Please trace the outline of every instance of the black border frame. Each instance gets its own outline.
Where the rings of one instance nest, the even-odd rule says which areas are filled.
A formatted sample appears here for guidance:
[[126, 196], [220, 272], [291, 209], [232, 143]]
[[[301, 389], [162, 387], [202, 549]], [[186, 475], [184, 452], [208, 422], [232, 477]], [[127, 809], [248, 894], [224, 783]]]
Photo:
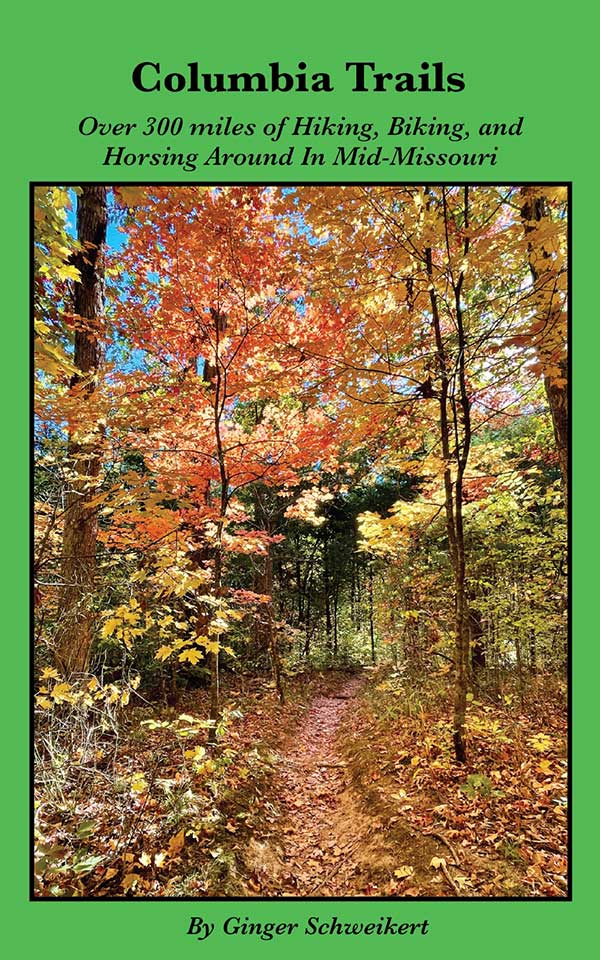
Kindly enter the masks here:
[[568, 484], [569, 496], [567, 515], [568, 598], [567, 647], [567, 725], [568, 797], [567, 896], [521, 897], [366, 897], [263, 897], [259, 896], [239, 897], [61, 897], [51, 898], [34, 896], [34, 757], [33, 748], [35, 733], [34, 680], [34, 637], [35, 615], [33, 589], [34, 577], [34, 379], [35, 374], [33, 288], [35, 272], [34, 253], [34, 204], [36, 187], [58, 186], [56, 182], [29, 180], [29, 460], [29, 550], [30, 556], [29, 617], [30, 627], [29, 650], [29, 677], [30, 697], [29, 720], [29, 848], [30, 872], [29, 903], [179, 903], [246, 903], [255, 902], [278, 903], [314, 902], [337, 903], [392, 903], [419, 902], [442, 903], [452, 902], [469, 903], [573, 903], [573, 816], [572, 812], [573, 784], [572, 627], [573, 564], [572, 535], [572, 444], [573, 344], [572, 301], [573, 263], [572, 248], [573, 180], [522, 180], [514, 181], [506, 180], [486, 181], [458, 180], [445, 181], [411, 180], [402, 182], [373, 180], [347, 181], [255, 181], [240, 180], [196, 181], [129, 181], [85, 180], [64, 182], [61, 186], [72, 188], [80, 185], [150, 187], [212, 186], [285, 187], [319, 186], [325, 187], [380, 186], [500, 186], [505, 183], [516, 186], [566, 186], [568, 215], [567, 234], [567, 262], [568, 278], [567, 295], [568, 455]]

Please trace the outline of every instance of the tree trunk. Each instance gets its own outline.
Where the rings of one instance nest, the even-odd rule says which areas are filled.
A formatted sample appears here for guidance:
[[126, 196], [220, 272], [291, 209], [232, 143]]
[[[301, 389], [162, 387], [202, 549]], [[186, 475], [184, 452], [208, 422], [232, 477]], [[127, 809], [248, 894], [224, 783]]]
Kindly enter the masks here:
[[[220, 485], [219, 518], [217, 524], [217, 535], [215, 539], [213, 587], [215, 599], [222, 596], [223, 563], [223, 534], [229, 500], [229, 481], [221, 431], [221, 422], [226, 396], [226, 390], [220, 356], [220, 345], [221, 335], [227, 330], [227, 316], [218, 309], [210, 308], [215, 337], [214, 350], [214, 364], [206, 364], [204, 370], [204, 380], [211, 383], [213, 407], [214, 430]], [[217, 725], [221, 715], [220, 706], [219, 649], [209, 653], [210, 673], [210, 719], [212, 723], [209, 729], [208, 741], [210, 745], [215, 745], [217, 738]], [[214, 639], [220, 644], [222, 632], [218, 631]]]
[[[90, 504], [96, 492], [100, 470], [101, 436], [96, 417], [91, 413], [71, 433], [68, 446], [69, 484], [65, 499], [64, 527], [61, 568], [62, 585], [58, 601], [59, 621], [55, 645], [55, 657], [58, 668], [67, 676], [83, 672], [88, 668], [92, 639], [93, 611], [92, 607], [95, 575], [95, 558], [97, 538], [97, 509]], [[82, 409], [90, 405], [96, 388], [101, 356], [99, 336], [104, 313], [104, 261], [103, 250], [106, 240], [107, 218], [107, 187], [86, 185], [81, 188], [77, 209], [77, 235], [81, 249], [74, 261], [81, 277], [74, 285], [74, 312], [75, 316], [74, 363], [78, 372], [72, 377], [71, 390], [77, 389]]]
[[208, 732], [208, 744], [212, 746], [216, 744], [217, 740], [217, 726], [220, 716], [220, 691], [219, 668], [219, 652], [209, 652], [210, 684], [210, 703], [209, 718], [211, 722]]
[[351, 560], [351, 574], [350, 597], [350, 617], [352, 625], [356, 626], [356, 604], [355, 600], [356, 590], [355, 582], [356, 560], [353, 552]]
[[[254, 617], [253, 632], [255, 654], [258, 662], [263, 663], [269, 655], [271, 647], [272, 623], [272, 599], [269, 603], [258, 603]], [[271, 597], [273, 589], [273, 569], [270, 545], [267, 545], [267, 555], [257, 557], [255, 563], [253, 586], [255, 593]], [[262, 501], [260, 488], [256, 488], [254, 492], [254, 520], [257, 529], [261, 529], [271, 533], [271, 525]]]
[[568, 420], [568, 361], [564, 353], [565, 347], [563, 331], [563, 305], [556, 289], [556, 283], [560, 266], [542, 241], [536, 241], [536, 230], [544, 221], [551, 222], [545, 197], [535, 193], [534, 188], [524, 187], [521, 192], [523, 200], [521, 215], [528, 244], [529, 265], [534, 285], [534, 295], [540, 299], [536, 309], [537, 317], [541, 324], [541, 332], [531, 339], [543, 368], [544, 387], [551, 415], [562, 480], [565, 508], [568, 512], [569, 431]]
[[339, 581], [335, 588], [333, 602], [333, 654], [335, 659], [337, 659], [338, 653], [338, 616], [339, 594]]
[[355, 589], [355, 627], [360, 630], [362, 628], [363, 620], [363, 604], [362, 600], [363, 590], [361, 582], [361, 568], [360, 561], [357, 559], [355, 567], [355, 579], [354, 583]]
[[471, 607], [469, 612], [470, 628], [471, 662], [473, 671], [479, 673], [485, 669], [486, 665], [486, 652], [484, 640], [484, 631], [481, 612]]
[[[440, 383], [438, 396], [440, 437], [444, 468], [443, 477], [444, 499], [450, 559], [454, 575], [455, 595], [455, 641], [453, 738], [456, 760], [462, 764], [467, 760], [464, 730], [470, 669], [470, 635], [469, 612], [466, 584], [466, 563], [463, 518], [463, 480], [471, 445], [470, 403], [466, 385], [466, 339], [463, 320], [462, 292], [465, 273], [462, 266], [456, 278], [450, 277], [454, 302], [454, 318], [457, 336], [457, 357], [449, 358], [443, 335], [434, 275], [432, 249], [426, 247], [425, 254], [433, 330], [436, 346], [437, 371]], [[469, 187], [464, 186], [464, 228], [463, 261], [469, 252], [468, 217]], [[443, 209], [447, 232], [449, 227], [445, 188], [442, 189]], [[455, 471], [455, 480], [452, 475], [452, 465]], [[454, 385], [451, 393], [451, 375]]]
[[324, 596], [326, 620], [326, 629], [327, 647], [332, 652], [332, 624], [331, 609], [330, 586], [329, 555], [329, 542], [327, 528], [324, 532], [323, 549], [323, 568]]
[[369, 614], [369, 628], [370, 636], [371, 656], [372, 664], [376, 663], [375, 641], [374, 630], [374, 613], [373, 590], [373, 572], [372, 565], [369, 565], [368, 584]]
[[296, 538], [295, 543], [296, 554], [295, 559], [296, 592], [297, 596], [297, 616], [298, 626], [300, 627], [303, 622], [304, 616], [303, 591], [303, 585], [300, 556], [300, 543], [299, 538]]
[[546, 375], [544, 381], [545, 390], [552, 418], [553, 428], [561, 473], [565, 509], [568, 513], [569, 491], [568, 487], [569, 465], [568, 387], [567, 383], [568, 373], [568, 359], [564, 358], [559, 361], [560, 379], [558, 383]]
[[[285, 702], [277, 640], [273, 626], [273, 562], [270, 543], [266, 555], [259, 559], [254, 581], [255, 591], [270, 598], [268, 602], [259, 604], [254, 623], [254, 635], [257, 652], [267, 654], [270, 659], [274, 685], [281, 703]], [[255, 520], [258, 527], [265, 530], [270, 536], [272, 532], [272, 521], [261, 500], [260, 491], [257, 490], [255, 496]]]
[[305, 596], [306, 600], [305, 607], [305, 634], [304, 655], [307, 659], [310, 655], [311, 639], [311, 628], [310, 624], [311, 610], [311, 601], [310, 582], [306, 582], [305, 588], [306, 592]]
[[[220, 701], [219, 650], [208, 652], [210, 676], [210, 699], [209, 718], [211, 722], [208, 731], [207, 741], [210, 746], [214, 746], [217, 741], [217, 727], [220, 716]], [[219, 596], [221, 592], [222, 572], [222, 560], [220, 548], [215, 547], [214, 562], [213, 588], [215, 597]], [[214, 639], [220, 643], [220, 633]]]

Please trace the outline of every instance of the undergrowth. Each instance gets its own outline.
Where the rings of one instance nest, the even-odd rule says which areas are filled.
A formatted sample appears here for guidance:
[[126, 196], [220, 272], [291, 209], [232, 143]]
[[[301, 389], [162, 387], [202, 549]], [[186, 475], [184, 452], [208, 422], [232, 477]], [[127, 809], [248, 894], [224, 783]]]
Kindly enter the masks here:
[[470, 697], [468, 717], [468, 764], [456, 764], [452, 749], [452, 705], [439, 675], [419, 679], [386, 666], [372, 672], [360, 705], [340, 739], [356, 792], [390, 821], [419, 831], [421, 835], [441, 835], [459, 854], [460, 867], [453, 881], [461, 896], [562, 896], [566, 895], [567, 790], [564, 688], [551, 678], [532, 677], [526, 714], [522, 709], [520, 698], [509, 684], [492, 698]]

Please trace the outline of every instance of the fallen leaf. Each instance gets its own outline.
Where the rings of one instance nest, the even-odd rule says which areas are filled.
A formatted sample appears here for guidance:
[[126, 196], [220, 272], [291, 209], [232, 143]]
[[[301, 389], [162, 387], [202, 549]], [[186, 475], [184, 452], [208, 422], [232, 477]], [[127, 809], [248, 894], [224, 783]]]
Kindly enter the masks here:
[[122, 889], [126, 892], [133, 888], [138, 884], [139, 878], [137, 874], [133, 873], [128, 873], [124, 878], [122, 882]]
[[185, 843], [185, 830], [181, 829], [178, 833], [171, 838], [168, 845], [170, 856], [177, 856], [181, 851]]

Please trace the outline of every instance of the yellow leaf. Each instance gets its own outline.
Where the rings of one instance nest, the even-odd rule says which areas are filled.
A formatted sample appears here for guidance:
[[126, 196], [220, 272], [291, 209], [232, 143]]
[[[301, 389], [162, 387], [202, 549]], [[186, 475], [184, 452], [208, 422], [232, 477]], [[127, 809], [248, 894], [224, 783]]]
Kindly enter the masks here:
[[146, 791], [148, 786], [143, 772], [137, 772], [132, 776], [131, 781], [131, 788], [134, 792], [138, 793], [142, 793]]
[[79, 271], [73, 266], [65, 265], [57, 269], [57, 273], [58, 277], [62, 280], [69, 280], [78, 281], [80, 277]]
[[173, 648], [166, 645], [160, 647], [155, 656], [155, 659], [163, 661], [167, 659], [171, 654], [173, 652]]
[[107, 694], [106, 701], [109, 705], [120, 700], [121, 692], [115, 685], [111, 684], [104, 689]]
[[75, 702], [75, 698], [71, 692], [71, 688], [70, 683], [64, 682], [55, 685], [50, 694], [53, 699], [57, 702]]
[[45, 680], [50, 679], [54, 679], [59, 680], [60, 678], [58, 672], [53, 668], [47, 667], [42, 671], [41, 679]]
[[179, 650], [186, 646], [191, 646], [192, 640], [188, 638], [182, 639], [177, 639], [174, 644], [174, 649]]
[[413, 867], [408, 865], [404, 865], [394, 871], [394, 876], [400, 879], [409, 877], [413, 875], [414, 871]]
[[164, 851], [159, 853], [155, 854], [154, 859], [155, 866], [160, 868], [163, 865], [167, 855]]
[[140, 855], [139, 860], [140, 864], [144, 867], [150, 866], [152, 859], [150, 855], [144, 852]]
[[446, 864], [445, 858], [432, 857], [429, 865], [435, 869], [439, 869]]
[[53, 707], [52, 701], [46, 697], [42, 696], [37, 696], [36, 701], [39, 706], [47, 709]]
[[218, 653], [222, 646], [216, 641], [206, 640], [204, 644], [205, 649], [207, 653]]
[[109, 618], [104, 625], [102, 629], [101, 636], [105, 639], [113, 634], [116, 629], [121, 625], [121, 620], [114, 618]]
[[546, 752], [552, 745], [552, 740], [547, 734], [540, 733], [529, 738], [529, 744], [536, 750], [540, 752]]
[[203, 654], [197, 649], [191, 648], [193, 649], [187, 649], [181, 652], [178, 658], [180, 662], [188, 661], [193, 664], [197, 664], [200, 659], [201, 661]]

